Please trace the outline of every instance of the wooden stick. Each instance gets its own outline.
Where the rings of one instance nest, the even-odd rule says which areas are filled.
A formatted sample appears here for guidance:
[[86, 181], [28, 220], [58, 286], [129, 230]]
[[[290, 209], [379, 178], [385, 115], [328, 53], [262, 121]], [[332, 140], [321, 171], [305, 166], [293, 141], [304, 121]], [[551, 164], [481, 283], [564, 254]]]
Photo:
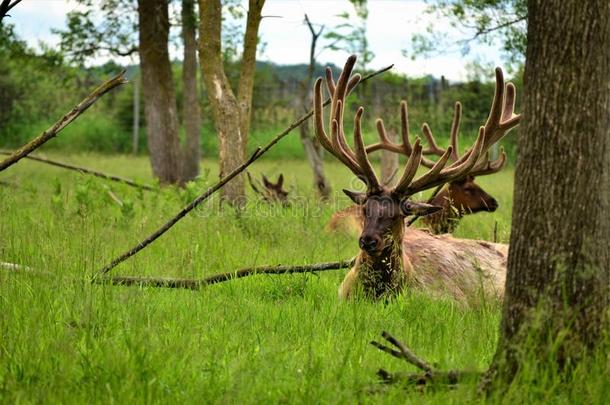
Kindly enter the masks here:
[[130, 286], [135, 285], [140, 286], [170, 288], [181, 288], [197, 290], [202, 287], [244, 277], [262, 274], [281, 274], [304, 273], [333, 270], [352, 267], [355, 259], [343, 260], [343, 261], [291, 266], [287, 265], [282, 265], [262, 266], [243, 268], [233, 272], [221, 273], [201, 279], [150, 278], [122, 276], [104, 277], [96, 279], [95, 283]]
[[[24, 156], [24, 158], [48, 164], [54, 166], [92, 175], [101, 178], [113, 181], [125, 183], [130, 186], [154, 192], [155, 188], [149, 185], [141, 184], [129, 179], [121, 177], [100, 172], [95, 170], [66, 163], [37, 156], [27, 155], [29, 156]], [[5, 150], [0, 150], [0, 154], [5, 155], [12, 155], [15, 153]]]
[[[160, 228], [130, 249], [113, 260], [112, 262], [101, 269], [94, 278], [104, 275], [119, 264], [136, 254], [166, 232], [182, 218], [248, 167], [290, 132], [299, 126], [313, 115], [313, 109], [294, 122], [287, 128], [270, 141], [265, 147], [257, 149], [251, 157], [214, 185], [209, 188], [202, 194], [194, 200]], [[393, 64], [384, 68], [367, 75], [362, 78], [359, 83], [361, 83], [386, 71], [392, 68]], [[325, 106], [331, 103], [329, 98], [322, 104]]]
[[128, 82], [124, 77], [125, 69], [121, 73], [102, 84], [97, 88], [52, 126], [37, 137], [20, 148], [7, 158], [0, 162], [0, 171], [4, 170], [20, 160], [55, 136], [105, 94], [114, 88]]
[[[243, 268], [233, 272], [221, 273], [201, 279], [160, 278], [148, 277], [117, 276], [109, 277], [101, 277], [94, 280], [96, 284], [105, 284], [129, 286], [135, 285], [140, 286], [170, 288], [180, 288], [197, 290], [202, 287], [244, 277], [262, 274], [280, 274], [303, 273], [333, 270], [347, 268], [354, 266], [355, 258], [341, 261], [292, 266], [288, 265], [272, 265], [251, 267]], [[22, 273], [26, 272], [28, 273], [42, 275], [51, 275], [54, 273], [37, 271], [28, 266], [4, 262], [0, 262], [0, 269]]]
[[386, 331], [383, 331], [381, 336], [398, 348], [402, 355], [402, 358], [411, 364], [426, 372], [433, 372], [432, 367], [426, 362], [417, 356], [401, 342]]
[[478, 371], [464, 370], [436, 371], [432, 374], [428, 373], [404, 373], [400, 372], [394, 373], [389, 372], [384, 369], [379, 369], [377, 373], [383, 383], [388, 384], [395, 384], [395, 383], [411, 385], [444, 384], [445, 385], [455, 385], [462, 382], [474, 382], [481, 377], [482, 373]]
[[471, 380], [473, 381], [481, 376], [481, 372], [477, 371], [466, 371], [458, 370], [442, 371], [432, 368], [428, 363], [417, 356], [401, 342], [386, 331], [383, 331], [381, 336], [400, 350], [395, 350], [380, 343], [375, 341], [369, 342], [375, 347], [393, 356], [404, 360], [422, 370], [424, 373], [391, 373], [381, 368], [377, 373], [383, 382], [388, 384], [395, 383], [402, 383], [420, 385], [424, 385], [429, 383], [453, 385], [465, 380]]

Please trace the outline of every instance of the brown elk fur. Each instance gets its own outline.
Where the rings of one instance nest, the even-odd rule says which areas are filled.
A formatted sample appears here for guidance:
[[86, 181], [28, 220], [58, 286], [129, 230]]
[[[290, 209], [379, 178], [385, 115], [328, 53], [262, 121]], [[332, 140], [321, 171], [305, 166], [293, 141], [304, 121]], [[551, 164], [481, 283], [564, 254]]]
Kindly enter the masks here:
[[458, 225], [460, 220], [464, 215], [473, 214], [479, 212], [493, 212], [498, 208], [498, 204], [496, 200], [482, 189], [479, 185], [475, 183], [473, 176], [468, 176], [461, 180], [451, 182], [442, 189], [429, 203], [444, 208], [438, 212], [424, 217], [423, 216], [422, 221], [432, 233], [436, 234], [453, 233]]
[[[354, 211], [359, 210], [364, 224], [361, 239], [369, 235], [380, 235], [381, 242], [379, 249], [371, 253], [361, 250], [353, 267], [345, 277], [339, 289], [339, 297], [343, 299], [349, 298], [358, 291], [369, 297], [376, 299], [394, 295], [407, 287], [425, 292], [429, 295], [437, 297], [448, 296], [463, 304], [479, 300], [482, 296], [495, 299], [503, 297], [508, 245], [475, 240], [457, 239], [447, 235], [432, 235], [428, 231], [405, 227], [404, 215], [396, 215], [397, 208], [393, 207], [394, 214], [381, 220], [377, 212], [364, 214], [365, 206], [355, 205]], [[368, 201], [364, 204], [372, 205]]]

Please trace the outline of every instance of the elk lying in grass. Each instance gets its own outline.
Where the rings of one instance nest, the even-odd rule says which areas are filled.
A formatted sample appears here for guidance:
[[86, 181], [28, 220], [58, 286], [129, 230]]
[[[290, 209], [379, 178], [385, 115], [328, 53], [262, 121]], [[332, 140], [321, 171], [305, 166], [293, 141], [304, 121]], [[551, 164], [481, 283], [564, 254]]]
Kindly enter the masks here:
[[262, 178], [262, 187], [259, 182], [258, 186], [248, 171], [247, 173], [249, 183], [254, 192], [260, 196], [265, 201], [271, 203], [279, 203], [285, 206], [289, 205], [288, 193], [289, 192], [283, 189], [284, 179], [283, 174], [279, 174], [277, 181], [274, 183], [267, 178], [263, 173]]
[[369, 160], [361, 131], [362, 106], [356, 112], [354, 126], [354, 147], [349, 146], [345, 137], [343, 122], [345, 99], [360, 79], [360, 75], [351, 76], [356, 57], [350, 56], [336, 84], [328, 68], [326, 74], [326, 84], [332, 98], [330, 117], [330, 138], [323, 123], [322, 78], [316, 81], [314, 89], [314, 119], [316, 136], [322, 146], [352, 171], [367, 187], [366, 192], [343, 191], [361, 208], [364, 215], [363, 230], [359, 239], [360, 250], [354, 266], [346, 276], [339, 289], [340, 298], [348, 298], [357, 290], [368, 297], [379, 298], [396, 294], [406, 287], [418, 288], [434, 295], [449, 295], [462, 302], [481, 290], [487, 295], [502, 296], [506, 269], [507, 246], [480, 241], [455, 239], [449, 236], [433, 236], [415, 229], [405, 233], [405, 218], [410, 215], [425, 215], [438, 211], [439, 207], [409, 200], [414, 194], [456, 180], [497, 163], [489, 161], [487, 150], [519, 122], [520, 116], [514, 114], [515, 87], [511, 84], [505, 86], [501, 70], [496, 68], [496, 87], [494, 99], [486, 124], [480, 128], [476, 141], [468, 151], [456, 161], [447, 165], [453, 150], [452, 144], [426, 173], [414, 178], [423, 158], [423, 149], [418, 138], [413, 144], [403, 174], [394, 187], [390, 188], [380, 184]]
[[[423, 217], [422, 220], [434, 234], [453, 233], [464, 215], [480, 212], [494, 212], [498, 207], [498, 202], [475, 182], [475, 176], [481, 176], [496, 173], [503, 167], [506, 160], [505, 154], [501, 151], [500, 158], [489, 165], [471, 173], [465, 177], [448, 182], [444, 187], [440, 187], [427, 202], [442, 208], [437, 212]], [[403, 141], [400, 145], [389, 141], [382, 119], [377, 119], [376, 126], [381, 141], [366, 147], [367, 154], [382, 149], [410, 156], [412, 149], [409, 139], [407, 104], [403, 101], [401, 105], [401, 132]], [[361, 210], [356, 206], [350, 206], [334, 214], [329, 223], [329, 230], [343, 230], [360, 232], [362, 228], [363, 218]], [[450, 142], [452, 149], [450, 161], [455, 162], [460, 159], [458, 152], [458, 137], [461, 118], [461, 103], [457, 102], [451, 127]], [[438, 147], [428, 123], [423, 123], [422, 131], [430, 146], [422, 151], [422, 154], [442, 156], [447, 150]], [[422, 157], [421, 165], [431, 169], [435, 162]]]

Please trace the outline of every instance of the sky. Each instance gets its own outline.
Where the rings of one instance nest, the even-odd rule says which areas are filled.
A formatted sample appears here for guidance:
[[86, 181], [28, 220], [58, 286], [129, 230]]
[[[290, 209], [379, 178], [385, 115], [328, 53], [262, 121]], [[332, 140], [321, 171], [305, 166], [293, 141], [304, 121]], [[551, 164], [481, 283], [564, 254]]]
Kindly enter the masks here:
[[[437, 30], [450, 33], [450, 41], [464, 38], [464, 34], [451, 27], [448, 22], [425, 13], [426, 3], [422, 0], [368, 0], [367, 38], [371, 49], [375, 56], [368, 68], [380, 68], [394, 63], [394, 71], [413, 76], [433, 75], [438, 77], [442, 75], [454, 81], [467, 79], [467, 64], [475, 59], [491, 66], [504, 66], [498, 50], [490, 46], [474, 45], [469, 55], [465, 56], [456, 51], [442, 51], [438, 56], [413, 60], [404, 56], [402, 51], [409, 48], [413, 33], [423, 32], [430, 26]], [[311, 34], [302, 19], [306, 12], [313, 24], [324, 25], [326, 32], [343, 21], [336, 16], [343, 12], [352, 12], [352, 7], [347, 0], [266, 0], [262, 15], [270, 17], [263, 19], [260, 28], [260, 36], [266, 45], [258, 58], [282, 64], [308, 63]], [[36, 48], [41, 40], [54, 47], [58, 42], [57, 36], [51, 33], [51, 29], [62, 29], [65, 25], [67, 12], [78, 7], [73, 0], [24, 0], [11, 11], [10, 22], [15, 25], [18, 35]], [[341, 51], [327, 50], [321, 52], [318, 59], [321, 63], [343, 64], [348, 54]], [[181, 53], [176, 49], [172, 49], [172, 55], [178, 57]], [[102, 58], [91, 63], [103, 63]], [[321, 45], [330, 41], [322, 40]], [[247, 8], [247, 0], [242, 7]]]

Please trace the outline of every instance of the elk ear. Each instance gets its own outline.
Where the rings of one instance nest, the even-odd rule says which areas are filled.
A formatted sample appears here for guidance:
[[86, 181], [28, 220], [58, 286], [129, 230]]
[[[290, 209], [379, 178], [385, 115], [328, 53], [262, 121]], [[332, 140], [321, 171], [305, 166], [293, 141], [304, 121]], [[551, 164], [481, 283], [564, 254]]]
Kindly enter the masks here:
[[359, 205], [363, 205], [366, 200], [366, 193], [350, 191], [350, 190], [343, 189], [343, 192], [355, 203]]
[[265, 175], [262, 175], [263, 183], [266, 188], [272, 188], [272, 184], [267, 178]]
[[276, 185], [277, 188], [281, 189], [283, 185], [284, 179], [283, 174], [280, 174], [278, 177]]
[[432, 214], [442, 209], [442, 207], [420, 202], [414, 202], [407, 199], [404, 199], [400, 204], [401, 211], [405, 216], [412, 215], [424, 216]]

